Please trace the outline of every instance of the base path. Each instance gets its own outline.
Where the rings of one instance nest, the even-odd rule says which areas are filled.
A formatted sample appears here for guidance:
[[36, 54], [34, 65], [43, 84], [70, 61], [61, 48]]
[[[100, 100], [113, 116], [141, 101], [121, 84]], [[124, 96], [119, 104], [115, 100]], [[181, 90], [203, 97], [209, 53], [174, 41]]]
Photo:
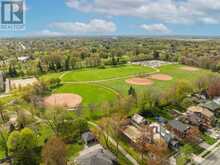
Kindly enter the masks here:
[[185, 66], [183, 67], [179, 68], [186, 71], [198, 71], [199, 69], [199, 68], [187, 66]]
[[[121, 147], [123, 146], [118, 145], [118, 148], [121, 153], [134, 165], [139, 165], [139, 163], [128, 153]], [[115, 140], [111, 137], [109, 136], [105, 133], [108, 137], [110, 142], [115, 146], [117, 146], [117, 144]], [[98, 125], [92, 122], [88, 121], [89, 124], [97, 128], [97, 129], [101, 129]]]
[[153, 74], [148, 77], [149, 78], [154, 80], [167, 81], [174, 79], [169, 75], [163, 74], [162, 74]]
[[127, 79], [126, 82], [127, 83], [133, 85], [141, 85], [146, 86], [144, 85], [148, 86], [146, 85], [152, 85], [154, 82], [153, 81], [146, 78], [140, 78], [136, 77], [136, 78]]

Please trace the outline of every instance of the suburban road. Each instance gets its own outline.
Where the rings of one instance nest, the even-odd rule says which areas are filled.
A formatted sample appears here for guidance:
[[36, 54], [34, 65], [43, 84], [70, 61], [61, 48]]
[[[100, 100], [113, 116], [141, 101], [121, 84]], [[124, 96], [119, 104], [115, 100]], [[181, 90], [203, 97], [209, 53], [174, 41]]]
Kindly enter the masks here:
[[218, 148], [218, 150], [213, 153], [207, 158], [206, 159], [203, 163], [202, 161], [202, 165], [220, 165], [220, 148]]

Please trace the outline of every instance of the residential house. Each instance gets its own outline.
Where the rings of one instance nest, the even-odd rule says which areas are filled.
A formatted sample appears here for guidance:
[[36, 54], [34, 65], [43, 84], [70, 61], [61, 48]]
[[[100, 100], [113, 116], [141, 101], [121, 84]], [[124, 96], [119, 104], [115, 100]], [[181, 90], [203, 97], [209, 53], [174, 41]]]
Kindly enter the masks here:
[[134, 114], [131, 119], [132, 124], [136, 125], [136, 124], [140, 126], [141, 125], [147, 124], [147, 120], [142, 116], [138, 114]]
[[74, 163], [77, 165], [117, 165], [117, 159], [110, 151], [106, 150], [99, 144], [93, 146], [92, 147], [86, 148], [82, 151], [80, 152], [79, 156], [75, 159]]
[[190, 123], [197, 126], [201, 128], [207, 129], [212, 128], [213, 122], [214, 124], [215, 118], [214, 113], [210, 111], [206, 108], [205, 108], [198, 106], [192, 106], [187, 109], [187, 118]]
[[217, 116], [220, 116], [220, 104], [215, 103], [217, 102], [211, 101], [209, 101], [203, 104], [200, 104], [201, 107], [206, 108], [211, 111]]
[[155, 135], [158, 134], [160, 135], [160, 139], [161, 138], [168, 144], [169, 148], [176, 150], [179, 148], [179, 142], [176, 140], [174, 135], [169, 131], [160, 125], [161, 124], [155, 123], [153, 123], [148, 126], [151, 128], [152, 128]]
[[141, 130], [132, 125], [129, 125], [125, 126], [123, 129], [122, 127], [122, 131], [123, 135], [127, 137], [130, 141], [131, 142], [134, 144], [137, 144], [139, 139], [140, 139], [142, 135]]
[[190, 128], [190, 126], [181, 122], [177, 120], [171, 120], [169, 121], [168, 122], [168, 127], [171, 131], [172, 132], [176, 135], [176, 137], [180, 138], [184, 138], [187, 134], [187, 133]]

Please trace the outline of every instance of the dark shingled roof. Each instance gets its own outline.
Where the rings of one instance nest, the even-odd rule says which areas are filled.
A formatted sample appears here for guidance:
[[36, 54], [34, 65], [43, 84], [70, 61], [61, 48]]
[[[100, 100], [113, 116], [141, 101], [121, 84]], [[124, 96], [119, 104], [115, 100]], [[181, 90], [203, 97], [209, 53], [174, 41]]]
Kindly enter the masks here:
[[171, 127], [180, 131], [180, 132], [184, 132], [190, 128], [189, 126], [177, 120], [170, 120], [168, 123]]
[[95, 151], [94, 151], [87, 154], [78, 158], [77, 163], [77, 164], [82, 165], [114, 165], [118, 163], [116, 163], [117, 159], [110, 151], [104, 149], [100, 149]]

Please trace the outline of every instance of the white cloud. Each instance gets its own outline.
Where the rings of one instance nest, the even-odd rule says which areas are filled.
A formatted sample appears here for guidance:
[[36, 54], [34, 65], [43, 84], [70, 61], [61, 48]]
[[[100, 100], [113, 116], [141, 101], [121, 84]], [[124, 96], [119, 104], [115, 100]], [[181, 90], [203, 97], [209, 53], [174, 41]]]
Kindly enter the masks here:
[[201, 22], [209, 24], [213, 24], [214, 20], [220, 21], [219, 11], [220, 11], [220, 0], [92, 0], [94, 1], [86, 0], [66, 0], [66, 4], [71, 8], [84, 12], [93, 12], [110, 15], [115, 16], [128, 16], [141, 17], [147, 19], [152, 19], [161, 21], [167, 23], [192, 23]]
[[64, 36], [65, 34], [66, 33], [59, 32], [51, 31], [47, 29], [43, 30], [39, 32], [36, 32], [30, 35], [37, 36], [46, 36], [53, 37], [60, 36]]
[[50, 27], [61, 30], [66, 32], [77, 33], [111, 33], [116, 31], [117, 29], [116, 25], [113, 22], [99, 19], [93, 19], [86, 23], [84, 22], [56, 22], [51, 24]]
[[219, 24], [219, 20], [213, 18], [205, 17], [201, 19], [201, 23], [202, 22], [206, 24]]
[[154, 24], [148, 25], [144, 24], [140, 26], [141, 28], [148, 32], [153, 33], [168, 33], [171, 31], [163, 24]]

